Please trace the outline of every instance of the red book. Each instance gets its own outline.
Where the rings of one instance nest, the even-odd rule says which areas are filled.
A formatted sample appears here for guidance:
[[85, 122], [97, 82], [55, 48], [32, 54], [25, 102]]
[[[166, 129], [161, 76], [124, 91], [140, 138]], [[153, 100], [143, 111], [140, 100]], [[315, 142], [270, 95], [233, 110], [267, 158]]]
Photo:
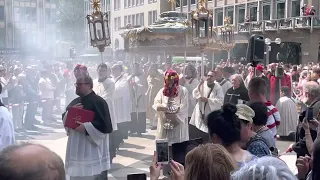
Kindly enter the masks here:
[[91, 122], [95, 119], [94, 118], [95, 113], [92, 111], [87, 110], [79, 108], [71, 107], [70, 107], [68, 111], [67, 117], [66, 118], [65, 127], [72, 128], [72, 129], [76, 129], [79, 125], [79, 124], [75, 122], [77, 121], [84, 123], [87, 122]]

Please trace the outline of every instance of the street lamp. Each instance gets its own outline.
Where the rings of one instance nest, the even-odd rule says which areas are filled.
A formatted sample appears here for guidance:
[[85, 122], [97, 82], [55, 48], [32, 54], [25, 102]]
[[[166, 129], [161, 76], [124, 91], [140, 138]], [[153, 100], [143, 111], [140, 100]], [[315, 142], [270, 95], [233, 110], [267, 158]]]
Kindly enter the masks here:
[[265, 44], [267, 45], [266, 48], [267, 48], [266, 51], [266, 66], [269, 64], [270, 60], [270, 53], [269, 53], [271, 50], [271, 43], [275, 43], [279, 45], [280, 43], [281, 45], [281, 40], [280, 38], [276, 38], [273, 42], [270, 38], [265, 38]]
[[101, 4], [100, 0], [91, 0], [91, 4], [93, 8], [93, 12], [91, 15], [87, 15], [88, 26], [90, 34], [90, 38], [91, 46], [96, 47], [97, 47], [101, 55], [101, 60], [103, 63], [103, 53], [105, 49], [105, 47], [110, 45], [111, 43], [109, 29], [109, 23], [108, 25], [109, 18], [108, 13], [101, 12]]
[[234, 27], [231, 23], [231, 18], [229, 17], [225, 17], [224, 22], [224, 26], [220, 28], [221, 34], [220, 42], [220, 46], [222, 50], [226, 50], [228, 53], [228, 58], [230, 61], [230, 54], [231, 50], [235, 47], [235, 42]]

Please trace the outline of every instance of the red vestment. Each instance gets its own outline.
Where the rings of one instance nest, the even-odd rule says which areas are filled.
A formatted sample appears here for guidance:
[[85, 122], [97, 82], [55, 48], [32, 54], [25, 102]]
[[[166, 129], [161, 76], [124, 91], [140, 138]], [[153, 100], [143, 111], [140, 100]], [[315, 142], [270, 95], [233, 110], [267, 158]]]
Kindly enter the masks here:
[[[272, 104], [276, 104], [280, 97], [280, 92], [279, 79], [274, 76], [270, 72], [267, 76], [270, 82], [270, 102], [271, 100]], [[285, 74], [284, 75], [281, 79], [281, 87], [284, 86], [288, 86], [291, 93], [291, 77]]]

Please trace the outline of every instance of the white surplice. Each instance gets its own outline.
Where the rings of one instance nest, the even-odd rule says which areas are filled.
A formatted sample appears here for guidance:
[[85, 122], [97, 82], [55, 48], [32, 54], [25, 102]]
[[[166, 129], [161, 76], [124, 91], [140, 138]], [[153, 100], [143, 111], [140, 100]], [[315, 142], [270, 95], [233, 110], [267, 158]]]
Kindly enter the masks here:
[[0, 151], [9, 146], [15, 143], [15, 136], [13, 124], [12, 120], [12, 116], [11, 114], [6, 107], [2, 106], [0, 106]]
[[99, 82], [98, 79], [94, 80], [93, 83], [93, 90], [97, 95], [101, 97], [107, 102], [112, 123], [113, 131], [116, 131], [117, 129], [117, 123], [115, 117], [114, 105], [113, 101], [113, 97], [115, 90], [115, 84], [113, 80], [108, 78], [103, 82]]
[[[179, 105], [180, 103], [180, 109], [176, 116], [179, 121], [179, 124], [172, 130], [173, 132], [173, 137], [169, 139], [169, 145], [173, 145], [171, 144], [189, 140], [188, 123], [188, 92], [186, 88], [182, 86], [179, 86], [178, 91], [178, 96], [173, 99], [176, 101]], [[163, 126], [166, 121], [165, 114], [164, 112], [157, 112], [158, 123], [156, 139], [166, 139], [166, 137], [163, 137], [164, 132], [163, 134], [164, 129]], [[163, 90], [164, 88], [160, 89], [160, 90], [155, 98], [153, 107], [156, 111], [157, 107], [167, 107], [168, 97], [164, 96], [163, 94]]]
[[[69, 128], [66, 128], [67, 133], [69, 137], [68, 137], [65, 165], [66, 175], [74, 177], [82, 177], [99, 175], [102, 172], [110, 169], [110, 164], [109, 141], [109, 134], [104, 134], [99, 131], [90, 123], [84, 123], [84, 127], [89, 135], [87, 136], [85, 133], [81, 133]], [[63, 118], [64, 123], [67, 116], [68, 111]]]
[[[207, 124], [205, 124], [202, 118], [202, 115], [200, 111], [202, 108], [200, 109], [201, 106], [205, 106], [205, 111], [204, 113], [205, 117], [210, 113], [213, 111], [221, 109], [223, 102], [224, 96], [222, 88], [219, 84], [215, 82], [215, 84], [210, 96], [206, 105], [205, 104], [204, 102], [200, 102], [200, 106], [199, 103], [199, 99], [194, 109], [190, 122], [190, 124], [196, 127], [200, 130], [204, 132], [208, 132]], [[208, 95], [210, 91], [210, 89], [207, 84], [206, 80], [203, 85], [204, 92], [203, 94], [201, 93], [202, 87], [200, 87], [200, 92], [196, 87], [193, 91], [193, 98], [198, 99], [201, 97], [208, 97]]]
[[197, 102], [196, 99], [193, 98], [192, 93], [194, 89], [198, 86], [199, 82], [199, 80], [195, 78], [190, 78], [192, 79], [186, 79], [186, 84], [185, 82], [184, 86], [188, 91], [188, 117], [191, 117], [195, 106]]
[[132, 101], [130, 95], [130, 90], [129, 86], [128, 79], [127, 75], [123, 74], [118, 77], [113, 79], [115, 83], [115, 91], [113, 95], [114, 108], [116, 121], [117, 123], [130, 122], [131, 120], [132, 105]]
[[133, 85], [130, 87], [132, 91], [131, 90], [132, 104], [132, 112], [145, 112], [147, 111], [146, 104], [146, 93], [148, 89], [147, 79], [145, 75], [143, 74], [139, 75], [141, 76], [133, 76], [131, 80], [135, 86]]
[[223, 79], [221, 82], [214, 81], [217, 82], [222, 88], [223, 94], [225, 95], [229, 88], [230, 89], [232, 86], [231, 82], [224, 78]]
[[281, 123], [278, 128], [277, 130], [277, 134], [281, 136], [287, 136], [291, 133], [296, 131], [296, 128], [298, 124], [298, 119], [299, 115], [296, 103], [294, 101], [292, 98], [285, 97], [281, 97], [278, 101], [276, 105], [277, 110], [278, 109], [281, 119]]

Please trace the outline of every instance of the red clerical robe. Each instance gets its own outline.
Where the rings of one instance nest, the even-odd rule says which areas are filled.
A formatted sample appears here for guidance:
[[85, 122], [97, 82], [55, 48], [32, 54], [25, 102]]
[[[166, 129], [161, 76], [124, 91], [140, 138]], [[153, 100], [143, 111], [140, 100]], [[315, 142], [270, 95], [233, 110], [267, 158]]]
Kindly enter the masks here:
[[[276, 76], [270, 73], [267, 76], [270, 82], [270, 102], [271, 100], [272, 104], [276, 104], [280, 97], [280, 92], [279, 79], [275, 77]], [[291, 91], [291, 79], [289, 75], [284, 74], [284, 75], [281, 79], [281, 87], [284, 86], [288, 86], [290, 89], [290, 93]]]

